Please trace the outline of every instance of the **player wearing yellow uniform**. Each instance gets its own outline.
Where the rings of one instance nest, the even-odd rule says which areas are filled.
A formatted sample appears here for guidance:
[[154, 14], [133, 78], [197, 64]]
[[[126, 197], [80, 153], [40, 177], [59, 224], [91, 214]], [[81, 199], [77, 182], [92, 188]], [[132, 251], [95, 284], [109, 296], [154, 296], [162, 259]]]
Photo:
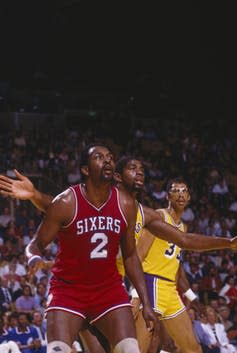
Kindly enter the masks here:
[[[179, 296], [176, 287], [176, 278], [180, 263], [180, 252], [181, 250], [177, 245], [155, 237], [147, 255], [142, 263], [151, 302], [155, 311], [160, 314], [162, 319], [173, 317], [185, 310], [185, 306]], [[160, 209], [159, 212], [165, 221], [167, 223], [177, 228], [181, 231], [185, 231], [185, 227], [183, 223], [176, 224], [168, 209]]]
[[[208, 237], [198, 234], [183, 233], [162, 221], [158, 213], [148, 207], [143, 206], [144, 216], [144, 223], [146, 227], [158, 237], [165, 240], [169, 240], [177, 244], [184, 249], [195, 250], [210, 250], [228, 248], [233, 250], [237, 250], [237, 236], [230, 240], [223, 237]], [[42, 193], [36, 189], [29, 179], [17, 171], [15, 169], [15, 172], [17, 179], [15, 180], [6, 176], [0, 175], [0, 191], [1, 195], [8, 196], [24, 200], [30, 200], [34, 205], [42, 210], [46, 210], [53, 198], [52, 196]], [[118, 187], [123, 188], [135, 195], [144, 186], [144, 168], [142, 162], [133, 157], [123, 157], [116, 165], [116, 171], [114, 174], [115, 179], [118, 184]], [[181, 336], [186, 340], [188, 345], [190, 344], [190, 350], [184, 350], [183, 353], [191, 353], [202, 352], [196, 349], [192, 349], [192, 340], [190, 341], [187, 332], [181, 332], [183, 323], [181, 323], [180, 327], [173, 325], [174, 330], [177, 329], [177, 334]], [[99, 346], [98, 348], [94, 345], [91, 351], [99, 352]], [[137, 245], [139, 246], [140, 241], [145, 237], [142, 235]], [[175, 318], [181, 317], [185, 313], [185, 311]], [[168, 319], [163, 321], [168, 323], [172, 319]], [[150, 237], [154, 240], [154, 237], [150, 233]], [[144, 341], [143, 337], [141, 335], [141, 341]], [[146, 352], [141, 349], [141, 353]], [[184, 194], [181, 189], [181, 194]], [[169, 331], [173, 330], [171, 327]], [[176, 222], [178, 221], [173, 217]]]
[[[137, 205], [137, 216], [135, 228], [135, 237], [136, 241], [140, 238], [144, 224], [144, 214], [142, 205], [138, 202]], [[119, 254], [118, 252], [116, 263], [117, 261], [117, 267], [119, 272], [122, 276], [124, 279], [125, 273], [125, 271], [123, 263], [123, 259], [121, 254], [121, 250], [119, 250]]]
[[[154, 310], [158, 315], [168, 333], [182, 353], [202, 353], [201, 348], [196, 339], [190, 318], [186, 311], [186, 308], [177, 290], [176, 284], [179, 276], [183, 271], [180, 265], [180, 254], [181, 248], [175, 244], [158, 238], [154, 236], [145, 228], [137, 244], [137, 249], [142, 260], [143, 269], [147, 285], [149, 297]], [[181, 179], [174, 179], [169, 182], [167, 186], [167, 190], [168, 208], [157, 210], [164, 221], [183, 232], [185, 232], [186, 228], [181, 219], [182, 214], [190, 199], [190, 193], [187, 184]], [[186, 294], [187, 298], [192, 301], [195, 297], [188, 284]], [[153, 352], [153, 347], [150, 347], [149, 352]]]

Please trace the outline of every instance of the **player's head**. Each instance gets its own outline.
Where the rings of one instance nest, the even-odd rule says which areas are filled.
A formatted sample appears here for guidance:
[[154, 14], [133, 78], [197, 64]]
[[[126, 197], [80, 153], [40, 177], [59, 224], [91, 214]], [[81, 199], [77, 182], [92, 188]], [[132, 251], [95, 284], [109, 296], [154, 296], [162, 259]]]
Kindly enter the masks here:
[[186, 207], [190, 199], [190, 191], [187, 182], [181, 177], [173, 179], [171, 179], [167, 184], [166, 190], [167, 192], [167, 198], [169, 202], [174, 208], [183, 209]]
[[116, 164], [114, 176], [115, 181], [118, 183], [122, 184], [125, 188], [131, 192], [137, 192], [143, 189], [144, 183], [144, 168], [143, 163], [139, 160], [131, 156], [125, 156], [121, 158], [120, 158]]
[[99, 142], [95, 142], [90, 144], [83, 149], [81, 153], [80, 163], [79, 165], [81, 173], [82, 179], [83, 181], [89, 177], [92, 179], [104, 181], [113, 181], [113, 175], [115, 166], [114, 159], [111, 149], [103, 143]]

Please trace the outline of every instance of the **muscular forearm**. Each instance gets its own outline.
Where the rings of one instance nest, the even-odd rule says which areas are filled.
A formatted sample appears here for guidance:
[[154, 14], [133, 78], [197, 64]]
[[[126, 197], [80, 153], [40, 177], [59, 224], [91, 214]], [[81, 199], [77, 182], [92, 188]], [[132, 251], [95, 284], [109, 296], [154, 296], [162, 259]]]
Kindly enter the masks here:
[[180, 231], [174, 227], [164, 222], [157, 220], [155, 220], [146, 225], [147, 229], [155, 236], [162, 239], [169, 241], [176, 244], [181, 248], [189, 250], [202, 250], [200, 251], [209, 250], [214, 250], [226, 248], [232, 248], [232, 244], [231, 240], [226, 238], [220, 237], [207, 236], [199, 234], [193, 233], [185, 233]]
[[130, 280], [137, 291], [140, 299], [143, 304], [146, 304], [148, 301], [147, 290], [143, 272], [141, 264], [137, 255], [134, 255], [124, 260], [124, 262], [126, 273], [129, 279]]
[[28, 260], [32, 258], [34, 256], [38, 256], [42, 257], [43, 255], [43, 249], [40, 249], [40, 248], [36, 241], [33, 239], [27, 246], [25, 250], [25, 254]]
[[33, 195], [30, 199], [30, 200], [34, 205], [37, 208], [44, 212], [46, 212], [47, 209], [51, 203], [53, 199], [53, 196], [42, 193], [35, 189]]

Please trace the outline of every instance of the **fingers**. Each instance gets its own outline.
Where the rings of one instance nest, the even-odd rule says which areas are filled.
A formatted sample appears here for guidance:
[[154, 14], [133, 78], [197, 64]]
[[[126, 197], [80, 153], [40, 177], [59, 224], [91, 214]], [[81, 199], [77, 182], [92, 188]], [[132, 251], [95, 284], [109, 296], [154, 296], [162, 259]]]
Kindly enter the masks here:
[[6, 191], [11, 191], [12, 187], [12, 184], [4, 181], [0, 180], [0, 189]]
[[0, 194], [3, 196], [7, 196], [14, 197], [13, 193], [2, 190], [0, 190]]
[[3, 175], [0, 175], [0, 180], [1, 184], [12, 184], [13, 182], [13, 180], [12, 179], [7, 177]]
[[18, 179], [19, 177], [20, 180], [24, 180], [25, 178], [26, 177], [22, 175], [18, 170], [14, 169], [14, 172]]
[[12, 196], [12, 180], [7, 177], [6, 177], [2, 175], [0, 175], [0, 194], [4, 196]]

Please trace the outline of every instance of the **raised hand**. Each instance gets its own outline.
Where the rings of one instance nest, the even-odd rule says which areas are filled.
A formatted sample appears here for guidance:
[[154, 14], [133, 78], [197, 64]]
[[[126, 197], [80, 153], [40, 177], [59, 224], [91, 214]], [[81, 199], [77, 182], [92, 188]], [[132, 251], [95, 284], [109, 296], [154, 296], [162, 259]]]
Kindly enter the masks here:
[[22, 200], [26, 200], [32, 198], [34, 194], [34, 186], [32, 182], [25, 176], [20, 173], [15, 169], [14, 170], [15, 175], [18, 179], [9, 178], [9, 177], [2, 175], [0, 175], [0, 194], [4, 196], [9, 196], [13, 198], [21, 199]]

